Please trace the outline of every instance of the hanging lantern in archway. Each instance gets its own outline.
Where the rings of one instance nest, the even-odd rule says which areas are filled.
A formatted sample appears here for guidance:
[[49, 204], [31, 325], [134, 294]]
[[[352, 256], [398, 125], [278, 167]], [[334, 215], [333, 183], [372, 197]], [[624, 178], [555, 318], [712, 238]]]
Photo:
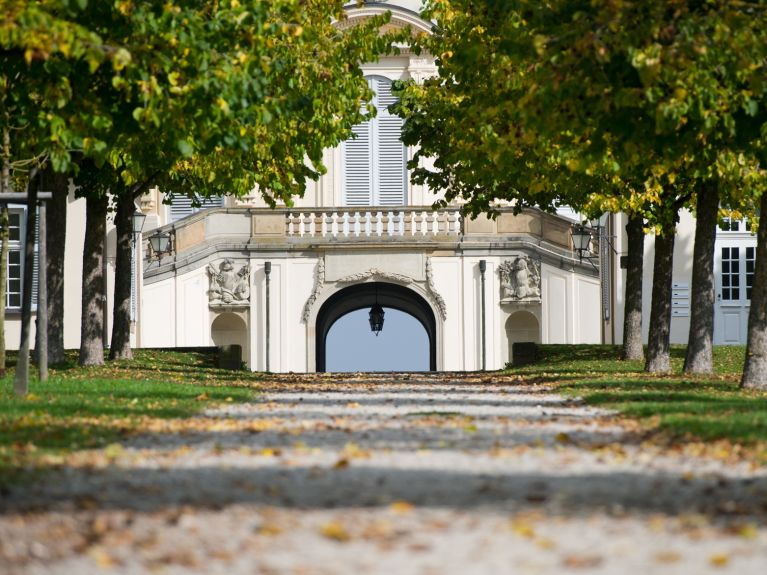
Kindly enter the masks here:
[[383, 326], [385, 313], [382, 307], [377, 303], [372, 306], [372, 307], [369, 313], [369, 321], [371, 329], [376, 336], [382, 331]]

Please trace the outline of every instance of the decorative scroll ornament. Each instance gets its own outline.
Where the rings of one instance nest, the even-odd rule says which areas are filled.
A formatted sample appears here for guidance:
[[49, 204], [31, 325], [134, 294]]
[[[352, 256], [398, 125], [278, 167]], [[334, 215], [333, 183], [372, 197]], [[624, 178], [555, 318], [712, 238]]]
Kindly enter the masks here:
[[499, 267], [499, 271], [503, 301], [540, 301], [541, 295], [541, 281], [540, 262], [522, 254], [513, 260], [504, 261]]
[[426, 271], [427, 287], [429, 292], [433, 298], [440, 312], [443, 321], [447, 320], [446, 305], [444, 299], [436, 290], [433, 278], [433, 274], [431, 258], [426, 258]]
[[350, 283], [362, 281], [370, 278], [381, 279], [386, 279], [406, 284], [410, 284], [414, 281], [411, 277], [399, 274], [383, 271], [376, 268], [371, 268], [366, 271], [350, 275], [338, 280], [338, 283]]
[[311, 309], [316, 301], [325, 282], [325, 262], [324, 257], [319, 259], [315, 269], [314, 286], [311, 294], [305, 303], [302, 314], [302, 320], [304, 323], [308, 323], [311, 311]]
[[235, 262], [227, 257], [216, 266], [211, 263], [206, 267], [209, 278], [209, 285], [208, 296], [210, 305], [244, 305], [250, 301], [250, 267], [248, 263], [235, 272]]

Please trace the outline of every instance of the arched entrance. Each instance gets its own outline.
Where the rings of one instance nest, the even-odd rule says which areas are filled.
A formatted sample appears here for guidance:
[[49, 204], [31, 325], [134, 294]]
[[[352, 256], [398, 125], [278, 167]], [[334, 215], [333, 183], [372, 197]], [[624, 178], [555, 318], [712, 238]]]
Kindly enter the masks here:
[[527, 342], [540, 343], [540, 324], [537, 317], [532, 312], [522, 310], [512, 313], [507, 320], [505, 325], [508, 344], [508, 357], [509, 361], [513, 360], [512, 348], [514, 343], [519, 342]]
[[229, 312], [225, 312], [218, 315], [211, 324], [211, 338], [215, 346], [220, 347], [226, 345], [237, 345], [241, 348], [243, 360], [247, 362], [249, 357], [247, 337], [247, 326], [245, 320], [237, 314]]
[[377, 301], [383, 308], [392, 308], [411, 315], [421, 323], [429, 337], [429, 369], [435, 372], [437, 368], [437, 328], [435, 316], [428, 302], [414, 291], [399, 285], [381, 282], [368, 282], [347, 287], [332, 295], [319, 309], [316, 322], [316, 372], [326, 371], [326, 346], [328, 333], [335, 322], [343, 316], [356, 310], [371, 307]]

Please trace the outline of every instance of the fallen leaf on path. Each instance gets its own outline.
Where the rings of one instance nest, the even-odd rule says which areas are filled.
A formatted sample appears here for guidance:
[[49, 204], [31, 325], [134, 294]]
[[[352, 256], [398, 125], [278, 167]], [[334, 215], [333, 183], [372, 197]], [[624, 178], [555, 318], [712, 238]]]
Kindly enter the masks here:
[[321, 526], [320, 531], [321, 535], [329, 539], [341, 542], [346, 542], [352, 538], [344, 526], [339, 521], [331, 521]]
[[730, 556], [724, 553], [720, 553], [709, 556], [709, 562], [712, 566], [719, 567], [724, 567], [729, 564]]
[[565, 567], [575, 569], [583, 569], [598, 567], [603, 561], [602, 557], [595, 555], [569, 555], [563, 558], [562, 563]]
[[412, 512], [414, 508], [413, 504], [407, 501], [396, 501], [390, 504], [390, 509], [397, 513], [404, 514]]

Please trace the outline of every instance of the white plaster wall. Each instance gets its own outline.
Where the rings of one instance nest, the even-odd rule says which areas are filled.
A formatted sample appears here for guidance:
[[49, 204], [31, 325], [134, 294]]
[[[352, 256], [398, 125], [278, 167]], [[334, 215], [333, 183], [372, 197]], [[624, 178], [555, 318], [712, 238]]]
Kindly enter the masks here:
[[[542, 343], [573, 343], [573, 323], [571, 315], [568, 311], [573, 309], [572, 294], [572, 273], [543, 264], [541, 268], [542, 298]], [[598, 322], [598, 314], [594, 321]]]
[[601, 343], [601, 290], [599, 279], [585, 276], [574, 275], [574, 305], [572, 313], [574, 320], [574, 336], [573, 343], [585, 343], [597, 344]]
[[207, 291], [209, 281], [204, 267], [180, 276], [176, 280], [177, 290], [177, 328], [176, 339], [178, 347], [189, 347], [213, 345], [211, 337], [211, 322], [208, 305]]
[[[288, 296], [286, 278], [288, 274], [286, 260], [282, 259], [268, 259], [272, 261], [270, 279], [270, 321], [269, 370], [273, 372], [289, 371], [287, 346], [291, 344], [288, 340], [289, 329], [285, 324], [287, 317], [285, 306], [285, 301]], [[250, 344], [251, 360], [249, 364], [253, 370], [266, 371], [266, 277], [264, 271], [264, 262], [268, 260], [263, 258], [255, 258], [251, 260], [252, 279], [254, 283], [251, 293], [251, 340]]]
[[285, 289], [283, 298], [286, 308], [285, 318], [286, 324], [286, 365], [293, 371], [308, 371], [308, 337], [306, 325], [302, 321], [303, 308], [312, 291], [314, 283], [314, 274], [318, 259], [313, 258], [307, 259], [287, 259]]
[[[463, 333], [463, 362], [465, 370], [477, 370], [482, 369], [481, 278], [479, 268], [479, 261], [483, 259], [487, 260], [485, 291], [486, 318], [485, 335], [486, 369], [496, 369], [503, 367], [501, 363], [503, 356], [501, 346], [504, 338], [500, 337], [499, 318], [500, 312], [499, 293], [496, 288], [497, 276], [497, 258], [468, 257], [463, 259], [462, 265], [463, 275], [463, 297], [462, 316], [464, 328]], [[441, 285], [437, 284], [437, 288], [441, 289]]]
[[[460, 258], [454, 257], [433, 257], [431, 261], [435, 286], [437, 291], [444, 299], [447, 312], [447, 316], [444, 325], [442, 347], [442, 368], [446, 371], [459, 371], [465, 369], [465, 358], [463, 349], [465, 337], [464, 328], [464, 315], [462, 314], [463, 286], [461, 279], [463, 274], [463, 268]], [[441, 317], [437, 316], [437, 322], [441, 321]]]
[[143, 347], [173, 347], [177, 346], [176, 337], [176, 283], [174, 277], [170, 279], [143, 287], [141, 302], [142, 310], [141, 339]]

